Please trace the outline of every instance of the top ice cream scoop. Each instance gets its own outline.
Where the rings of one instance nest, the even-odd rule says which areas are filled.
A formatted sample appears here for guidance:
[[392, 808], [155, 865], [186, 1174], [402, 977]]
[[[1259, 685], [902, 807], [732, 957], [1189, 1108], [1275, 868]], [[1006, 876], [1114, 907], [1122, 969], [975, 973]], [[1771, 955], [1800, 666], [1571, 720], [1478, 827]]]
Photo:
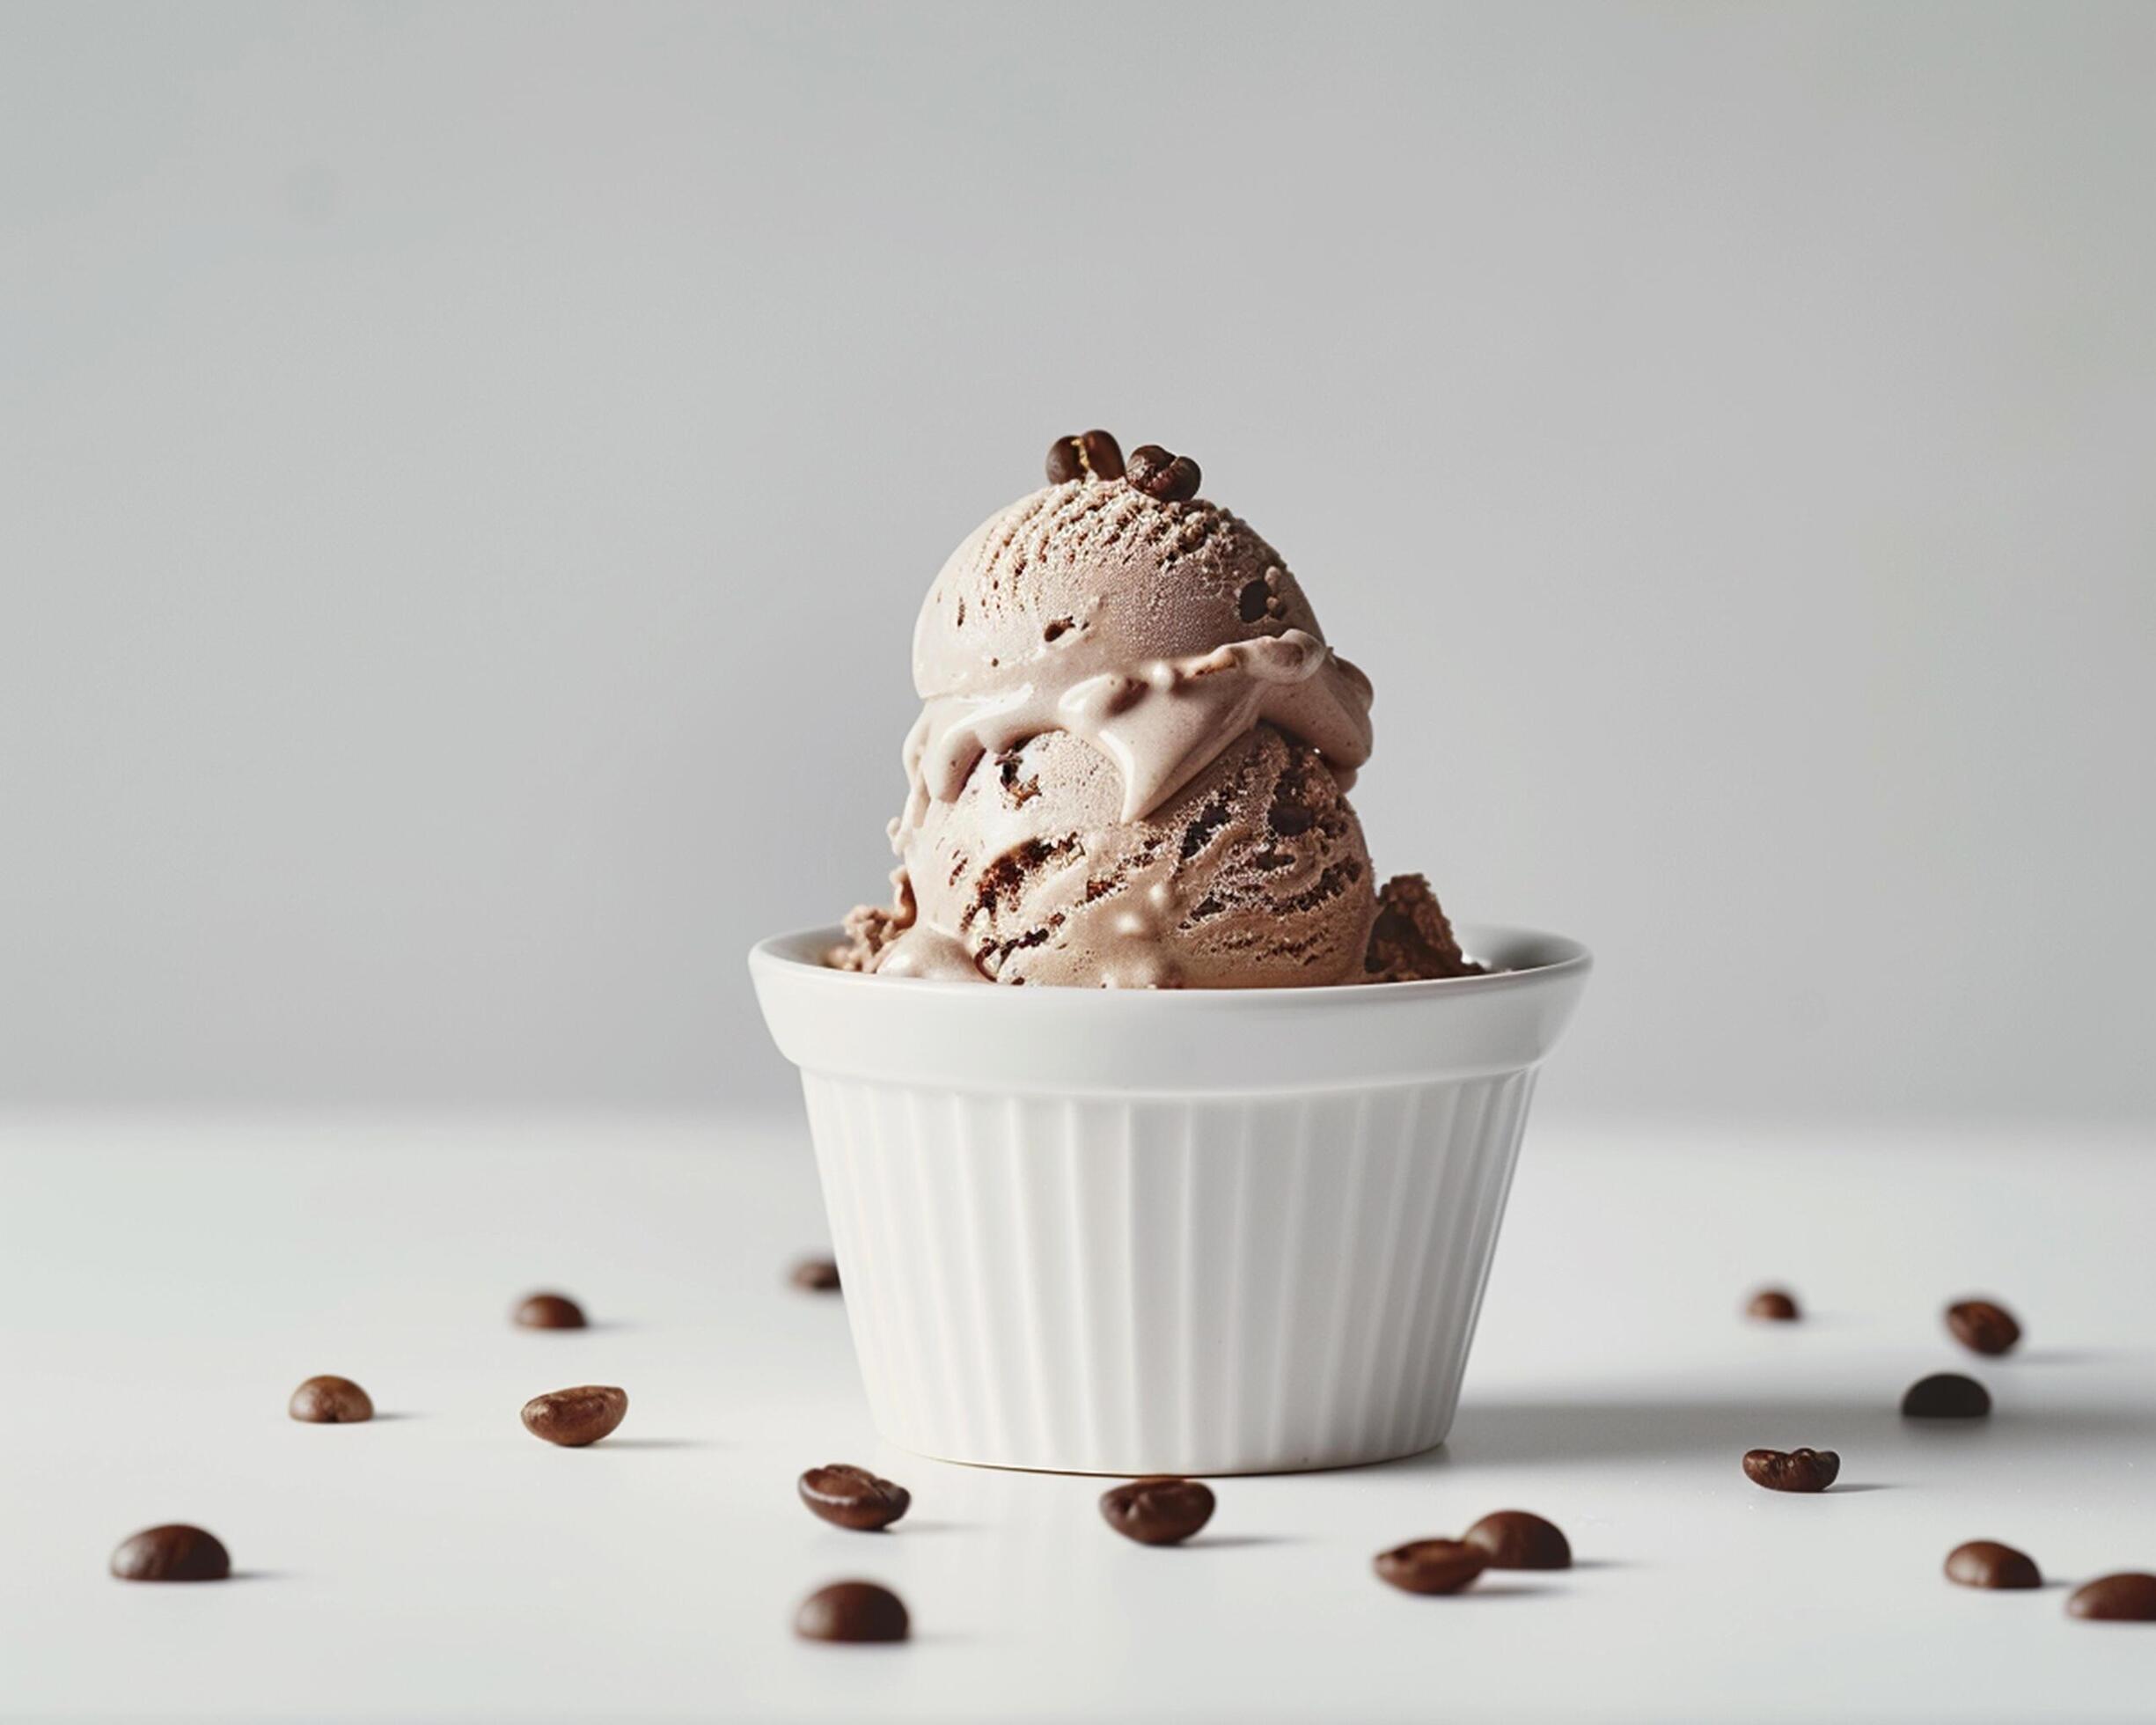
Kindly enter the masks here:
[[1369, 681], [1327, 645], [1313, 611], [1281, 557], [1235, 515], [1203, 501], [1162, 501], [1127, 480], [1087, 479], [1047, 487], [993, 516], [957, 548], [937, 577], [918, 618], [913, 640], [913, 681], [925, 706], [906, 748], [911, 794], [903, 829], [916, 826], [929, 801], [953, 802], [979, 760], [1048, 730], [1067, 730], [1102, 750], [1122, 774], [1121, 818], [1147, 816], [1263, 720], [1298, 737], [1322, 752], [1345, 789], [1371, 750]]
[[[1052, 447], [1049, 485], [994, 514], [959, 546], [935, 580], [914, 627], [912, 668], [923, 708], [904, 746], [909, 795], [891, 835], [901, 861], [895, 908], [856, 912], [840, 965], [895, 974], [1122, 986], [1265, 987], [1457, 973], [1463, 965], [1439, 914], [1438, 969], [1403, 972], [1397, 952], [1368, 953], [1380, 901], [1360, 827], [1342, 795], [1371, 751], [1370, 682], [1329, 645], [1302, 590], [1279, 554], [1233, 513], [1196, 496], [1197, 465], [1153, 445], [1134, 452], [1128, 471], [1112, 437], [1095, 430]], [[1113, 769], [1107, 790], [1086, 758]]]

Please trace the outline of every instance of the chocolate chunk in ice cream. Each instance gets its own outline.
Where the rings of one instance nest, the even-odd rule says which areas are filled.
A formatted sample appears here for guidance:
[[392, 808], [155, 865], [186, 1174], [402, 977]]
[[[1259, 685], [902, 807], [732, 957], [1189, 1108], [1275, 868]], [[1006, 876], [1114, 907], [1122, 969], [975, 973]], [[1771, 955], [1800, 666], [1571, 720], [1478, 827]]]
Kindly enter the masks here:
[[1433, 980], [1484, 973], [1485, 967], [1463, 955], [1447, 917], [1425, 877], [1416, 874], [1392, 877], [1382, 889], [1364, 966], [1368, 980], [1381, 981]]

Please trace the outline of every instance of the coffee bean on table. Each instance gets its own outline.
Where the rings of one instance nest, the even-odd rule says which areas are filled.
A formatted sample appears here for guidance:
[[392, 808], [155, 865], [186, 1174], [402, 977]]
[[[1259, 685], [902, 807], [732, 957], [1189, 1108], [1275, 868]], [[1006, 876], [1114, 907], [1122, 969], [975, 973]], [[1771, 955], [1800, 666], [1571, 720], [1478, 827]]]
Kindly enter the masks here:
[[1960, 1374], [1942, 1373], [1926, 1376], [1910, 1386], [1902, 1400], [1900, 1411], [1903, 1418], [1931, 1420], [1969, 1420], [1987, 1417], [1991, 1410], [1991, 1398], [1984, 1384]]
[[1403, 1590], [1421, 1595], [1454, 1594], [1469, 1585], [1490, 1565], [1487, 1552], [1478, 1546], [1450, 1539], [1429, 1538], [1412, 1541], [1379, 1554], [1373, 1561], [1376, 1575], [1386, 1582]]
[[868, 1531], [882, 1530], [900, 1519], [910, 1507], [910, 1494], [904, 1488], [862, 1468], [848, 1464], [828, 1464], [803, 1472], [796, 1484], [800, 1498], [810, 1510], [823, 1520], [850, 1530]]
[[826, 1257], [809, 1257], [797, 1261], [789, 1274], [794, 1286], [805, 1291], [818, 1292], [840, 1292], [840, 1273], [834, 1260]]
[[1817, 1493], [1825, 1491], [1837, 1478], [1841, 1461], [1837, 1451], [1800, 1448], [1788, 1453], [1763, 1449], [1748, 1451], [1742, 1459], [1743, 1472], [1756, 1484], [1769, 1490], [1793, 1493]]
[[1155, 1545], [1177, 1544], [1190, 1538], [1205, 1526], [1215, 1509], [1215, 1495], [1202, 1481], [1174, 1477], [1142, 1478], [1108, 1490], [1098, 1501], [1103, 1519], [1115, 1530], [1137, 1542]]
[[2012, 1350], [2020, 1340], [2021, 1329], [2012, 1314], [1998, 1303], [1985, 1300], [1969, 1300], [1952, 1303], [1946, 1310], [1946, 1323], [1955, 1338], [1972, 1351], [1988, 1356], [2002, 1355]]
[[1160, 445], [1147, 444], [1133, 451], [1129, 459], [1126, 475], [1131, 485], [1162, 501], [1185, 502], [1196, 496], [1202, 481], [1199, 465], [1189, 457], [1175, 455]]
[[1800, 1308], [1793, 1296], [1782, 1288], [1767, 1288], [1756, 1293], [1747, 1306], [1747, 1316], [1756, 1320], [1782, 1322], [1797, 1321], [1800, 1317]]
[[1060, 484], [1084, 479], [1111, 481], [1125, 477], [1125, 462], [1117, 440], [1107, 431], [1097, 429], [1059, 438], [1051, 447], [1045, 464], [1049, 482]]
[[2033, 1560], [2015, 1548], [1991, 1540], [1975, 1540], [1960, 1545], [1948, 1554], [1944, 1567], [1947, 1578], [1961, 1585], [1982, 1589], [2037, 1589], [2042, 1585], [2041, 1575]]
[[2070, 1616], [2094, 1620], [2156, 1622], [2156, 1575], [2138, 1572], [2123, 1572], [2093, 1580], [2074, 1591], [2065, 1604]]
[[891, 1591], [872, 1582], [849, 1581], [831, 1584], [812, 1594], [798, 1609], [795, 1622], [796, 1632], [801, 1638], [831, 1642], [884, 1643], [906, 1641], [910, 1633], [909, 1617], [904, 1603]]
[[122, 1542], [110, 1558], [110, 1574], [121, 1580], [142, 1582], [188, 1582], [219, 1581], [230, 1578], [231, 1564], [227, 1550], [216, 1538], [202, 1529], [187, 1524], [164, 1524], [139, 1531]]
[[519, 1326], [542, 1329], [580, 1329], [587, 1327], [586, 1317], [576, 1302], [558, 1293], [544, 1292], [529, 1296], [516, 1310], [515, 1320]]
[[1485, 1552], [1491, 1569], [1557, 1570], [1571, 1567], [1572, 1555], [1566, 1537], [1555, 1524], [1538, 1516], [1522, 1510], [1504, 1510], [1486, 1515], [1467, 1530], [1462, 1540]]
[[318, 1376], [304, 1381], [294, 1392], [287, 1406], [290, 1419], [307, 1423], [357, 1423], [371, 1420], [375, 1411], [370, 1398], [362, 1387], [348, 1378], [335, 1376]]
[[562, 1447], [584, 1447], [607, 1436], [621, 1424], [628, 1405], [626, 1392], [619, 1387], [590, 1385], [561, 1390], [536, 1397], [524, 1405], [520, 1413], [524, 1426], [537, 1437]]

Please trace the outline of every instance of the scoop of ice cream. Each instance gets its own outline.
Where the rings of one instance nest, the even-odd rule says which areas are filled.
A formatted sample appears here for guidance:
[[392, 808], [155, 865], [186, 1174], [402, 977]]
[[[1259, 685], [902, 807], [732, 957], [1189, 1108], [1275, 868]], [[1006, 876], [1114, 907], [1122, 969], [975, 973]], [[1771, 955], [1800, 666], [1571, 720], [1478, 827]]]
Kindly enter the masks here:
[[1369, 681], [1328, 647], [1308, 601], [1280, 557], [1235, 515], [1203, 501], [1162, 501], [1121, 479], [1052, 484], [992, 517], [957, 548], [937, 577], [916, 622], [913, 679], [925, 705], [905, 752], [912, 794], [897, 837], [902, 849], [933, 804], [955, 801], [983, 757], [1004, 752], [1047, 730], [1064, 730], [1106, 755], [1121, 777], [1117, 818], [1129, 822], [1155, 811], [1262, 720], [1281, 727], [1322, 754], [1344, 788], [1370, 752]]
[[1052, 730], [979, 762], [955, 801], [932, 804], [906, 856], [914, 903], [909, 926], [860, 930], [876, 941], [874, 967], [887, 974], [974, 975], [999, 981], [1128, 987], [1271, 987], [1360, 980], [1377, 899], [1361, 827], [1324, 761], [1311, 746], [1263, 723], [1236, 739], [1168, 802], [1135, 822], [1119, 818], [1124, 788], [1113, 762], [1077, 736]]
[[915, 624], [913, 668], [923, 709], [905, 745], [909, 797], [891, 833], [901, 862], [892, 906], [856, 910], [832, 964], [890, 975], [1091, 986], [1279, 987], [1457, 974], [1470, 968], [1420, 877], [1401, 877], [1379, 898], [1360, 824], [1343, 794], [1370, 751], [1370, 683], [1328, 645], [1306, 597], [1278, 554], [1233, 514], [1195, 496], [1197, 468], [1155, 448], [1135, 452], [1129, 475], [1107, 434], [1089, 431], [1051, 451], [1052, 484], [995, 514], [957, 548], [937, 576]]

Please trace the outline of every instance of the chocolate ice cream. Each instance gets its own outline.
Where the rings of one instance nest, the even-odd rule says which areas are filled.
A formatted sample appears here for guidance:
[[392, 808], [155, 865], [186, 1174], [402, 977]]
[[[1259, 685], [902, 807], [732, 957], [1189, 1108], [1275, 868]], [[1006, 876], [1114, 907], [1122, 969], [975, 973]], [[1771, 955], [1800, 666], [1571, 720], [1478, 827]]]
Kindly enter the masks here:
[[1097, 430], [1057, 442], [1048, 461], [1052, 483], [992, 517], [955, 551], [932, 587], [914, 629], [914, 680], [924, 706], [904, 749], [910, 793], [891, 833], [900, 860], [893, 906], [856, 910], [833, 965], [890, 975], [1073, 986], [1243, 987], [1410, 980], [1472, 973], [1425, 881], [1403, 876], [1379, 893], [1359, 821], [1344, 795], [1371, 748], [1369, 680], [1328, 645], [1302, 591], [1279, 555], [1236, 516], [1196, 496], [1197, 465], [1153, 446], [1133, 453], [1128, 477], [1113, 439]]

